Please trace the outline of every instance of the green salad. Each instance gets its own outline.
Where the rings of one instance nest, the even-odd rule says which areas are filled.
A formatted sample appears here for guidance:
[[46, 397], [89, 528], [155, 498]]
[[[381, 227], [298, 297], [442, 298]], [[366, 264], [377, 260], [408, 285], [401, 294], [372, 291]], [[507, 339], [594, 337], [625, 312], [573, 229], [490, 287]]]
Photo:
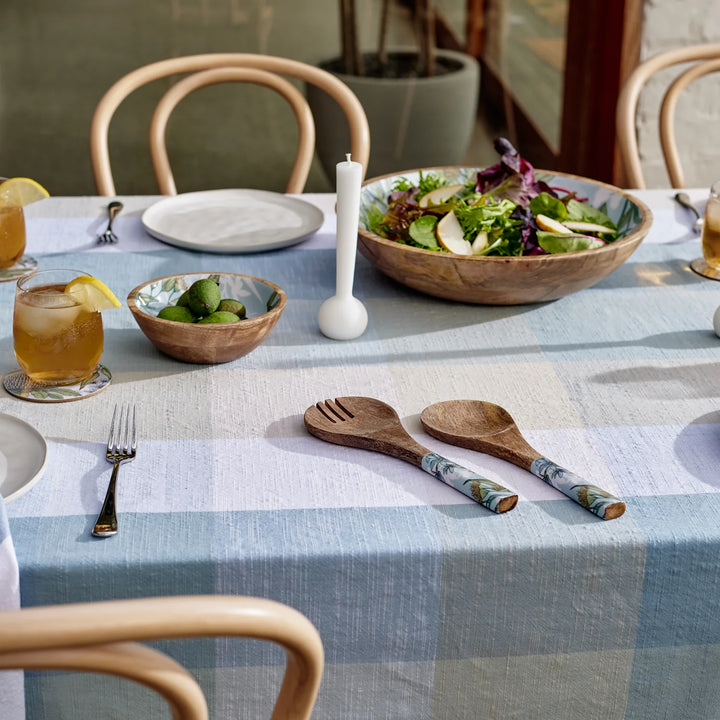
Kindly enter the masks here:
[[575, 194], [559, 188], [555, 188], [536, 178], [532, 165], [521, 157], [507, 139], [497, 138], [495, 147], [502, 157], [497, 164], [480, 171], [466, 184], [450, 184], [442, 174], [432, 172], [420, 173], [416, 184], [405, 178], [398, 179], [390, 193], [385, 212], [373, 207], [370, 213], [368, 229], [384, 238], [424, 249], [467, 255], [494, 256], [524, 256], [571, 252], [601, 247], [619, 238], [617, 228], [607, 214], [585, 202]]

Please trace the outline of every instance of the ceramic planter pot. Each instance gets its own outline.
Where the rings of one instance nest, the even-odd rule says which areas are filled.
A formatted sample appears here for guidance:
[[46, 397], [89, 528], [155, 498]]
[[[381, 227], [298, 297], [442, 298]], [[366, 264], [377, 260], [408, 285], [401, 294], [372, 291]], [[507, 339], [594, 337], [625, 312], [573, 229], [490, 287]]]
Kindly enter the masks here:
[[[366, 112], [370, 128], [371, 144], [369, 165], [366, 176], [371, 177], [410, 168], [455, 165], [462, 165], [471, 140], [476, 118], [480, 78], [479, 63], [469, 55], [448, 50], [437, 50], [438, 73], [431, 77], [380, 77], [347, 75], [337, 71], [341, 64], [337, 59], [320, 63], [320, 67], [331, 72], [342, 80], [355, 92]], [[323, 91], [308, 84], [305, 91], [316, 122], [316, 143], [318, 158], [329, 179], [335, 183], [335, 164], [343, 159], [350, 148], [349, 133], [344, 115], [337, 104]], [[414, 65], [415, 51], [397, 51], [389, 54], [390, 61], [397, 65]]]

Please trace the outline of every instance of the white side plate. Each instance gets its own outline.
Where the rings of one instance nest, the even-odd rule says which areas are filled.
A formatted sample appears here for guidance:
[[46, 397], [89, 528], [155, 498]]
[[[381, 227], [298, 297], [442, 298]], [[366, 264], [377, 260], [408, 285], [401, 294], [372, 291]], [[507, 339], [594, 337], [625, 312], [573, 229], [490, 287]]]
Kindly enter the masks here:
[[0, 414], [0, 493], [6, 503], [28, 491], [40, 478], [44, 472], [47, 460], [47, 443], [41, 434], [29, 424], [11, 415]]
[[286, 247], [300, 242], [318, 230], [323, 221], [323, 212], [310, 203], [275, 192], [247, 189], [225, 189], [187, 193], [166, 198], [154, 204], [143, 213], [142, 222], [147, 232], [159, 240], [181, 248], [217, 253], [247, 253]]

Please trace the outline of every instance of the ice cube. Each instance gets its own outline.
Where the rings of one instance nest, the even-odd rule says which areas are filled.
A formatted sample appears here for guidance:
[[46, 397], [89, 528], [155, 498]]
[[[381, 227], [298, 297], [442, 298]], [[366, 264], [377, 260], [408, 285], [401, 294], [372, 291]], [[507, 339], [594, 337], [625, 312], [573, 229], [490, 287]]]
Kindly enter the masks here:
[[27, 333], [40, 339], [66, 333], [75, 321], [83, 308], [70, 300], [69, 304], [56, 294], [52, 296], [48, 295], [43, 299], [48, 302], [44, 305], [35, 304], [18, 306], [18, 320]]

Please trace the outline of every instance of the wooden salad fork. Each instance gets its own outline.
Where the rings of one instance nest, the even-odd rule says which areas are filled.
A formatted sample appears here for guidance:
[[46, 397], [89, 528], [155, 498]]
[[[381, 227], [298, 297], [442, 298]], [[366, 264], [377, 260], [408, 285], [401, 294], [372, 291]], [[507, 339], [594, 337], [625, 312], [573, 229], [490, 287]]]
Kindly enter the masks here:
[[100, 514], [93, 529], [92, 534], [99, 537], [107, 537], [117, 534], [118, 528], [115, 497], [116, 491], [116, 484], [120, 463], [132, 461], [136, 455], [137, 434], [136, 427], [136, 407], [132, 406], [132, 417], [129, 405], [120, 409], [119, 416], [116, 404], [113, 414], [106, 453], [106, 459], [113, 464], [112, 474]]
[[404, 460], [416, 466], [496, 513], [504, 513], [515, 507], [519, 498], [514, 492], [429, 450], [418, 443], [406, 432], [394, 408], [374, 398], [357, 397], [342, 397], [317, 403], [306, 410], [304, 416], [305, 426], [310, 433], [325, 441], [341, 445], [376, 451]]
[[500, 406], [486, 401], [464, 400], [455, 400], [436, 403], [424, 409], [421, 414], [422, 425], [430, 435], [444, 442], [485, 453], [503, 459], [527, 470], [604, 520], [620, 517], [626, 511], [625, 503], [599, 487], [588, 483], [579, 476], [549, 460], [529, 445], [520, 432], [509, 412]]

